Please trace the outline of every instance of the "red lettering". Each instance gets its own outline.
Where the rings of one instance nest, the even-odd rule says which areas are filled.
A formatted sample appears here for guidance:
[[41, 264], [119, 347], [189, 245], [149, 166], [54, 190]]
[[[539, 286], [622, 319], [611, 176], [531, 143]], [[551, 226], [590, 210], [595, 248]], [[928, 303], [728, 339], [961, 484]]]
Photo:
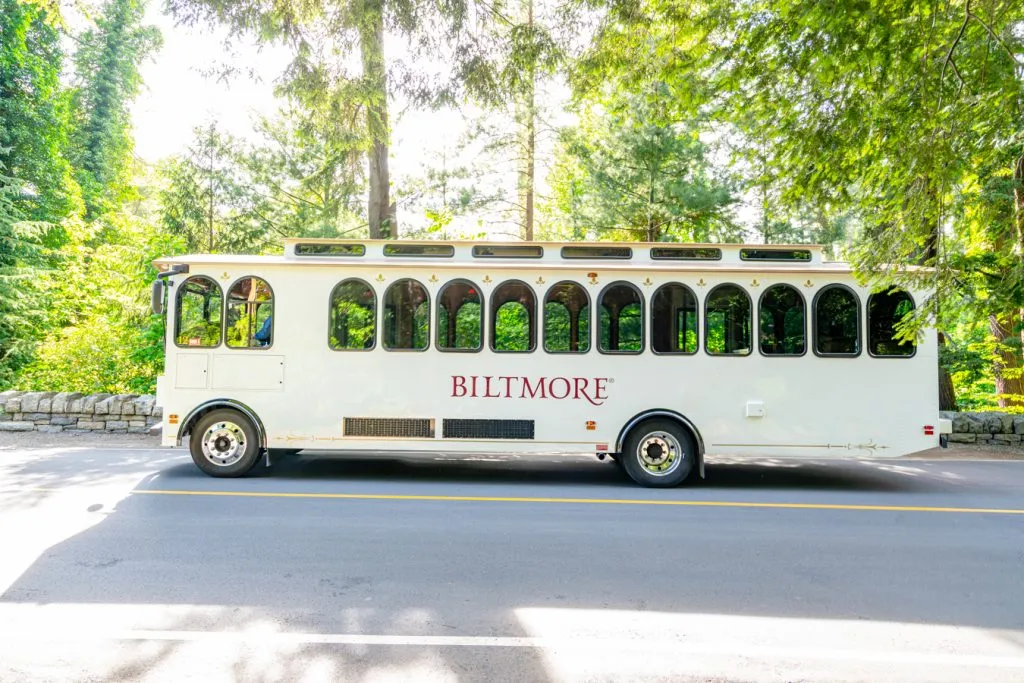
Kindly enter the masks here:
[[[609, 378], [561, 377], [542, 377], [532, 380], [528, 377], [512, 376], [476, 376], [452, 375], [451, 396], [458, 398], [468, 397], [477, 398], [512, 398], [515, 390], [519, 388], [519, 398], [563, 399], [570, 398], [577, 400], [582, 399], [595, 406], [603, 405], [607, 398]], [[516, 382], [521, 383], [521, 387], [514, 386]]]
[[[550, 380], [548, 387], [548, 391], [551, 397], [557, 399], [563, 399], [567, 397], [571, 390], [571, 385], [568, 379], [564, 377], [557, 377]], [[561, 381], [564, 385], [564, 391], [560, 396], [556, 394], [555, 387], [555, 383]]]
[[588, 378], [575, 377], [574, 380], [574, 394], [573, 398], [577, 400], [582, 396], [588, 399], [587, 392]]
[[523, 387], [520, 398], [526, 398], [528, 393], [530, 398], [536, 398], [539, 391], [540, 398], [547, 398], [545, 391], [545, 386], [544, 382], [545, 378], [540, 378], [540, 379], [535, 387], [531, 388], [529, 377], [522, 377]]

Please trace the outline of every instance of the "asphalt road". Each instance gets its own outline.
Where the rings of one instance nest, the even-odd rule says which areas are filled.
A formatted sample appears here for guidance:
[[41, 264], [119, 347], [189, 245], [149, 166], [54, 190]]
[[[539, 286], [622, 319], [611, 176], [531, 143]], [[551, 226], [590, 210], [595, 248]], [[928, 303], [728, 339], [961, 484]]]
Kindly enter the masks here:
[[0, 449], [0, 680], [395, 681], [699, 680], [724, 681], [1024, 681], [1024, 461], [773, 462], [712, 464], [704, 484], [669, 491], [637, 489], [611, 463], [583, 457], [556, 460], [408, 458], [296, 457], [263, 474], [239, 480], [215, 480], [200, 474], [182, 450], [67, 446]]

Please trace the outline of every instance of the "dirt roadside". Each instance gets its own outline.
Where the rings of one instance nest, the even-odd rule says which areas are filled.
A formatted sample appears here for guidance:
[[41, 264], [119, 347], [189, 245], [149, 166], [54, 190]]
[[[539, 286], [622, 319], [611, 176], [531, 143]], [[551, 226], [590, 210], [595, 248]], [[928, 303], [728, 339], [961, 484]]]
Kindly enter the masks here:
[[[0, 451], [19, 449], [48, 448], [93, 447], [125, 449], [161, 449], [159, 437], [152, 435], [91, 433], [83, 434], [24, 432], [0, 432]], [[951, 444], [948, 449], [937, 448], [926, 450], [906, 457], [905, 459], [968, 459], [1024, 460], [1024, 448], [987, 445], [973, 445]]]

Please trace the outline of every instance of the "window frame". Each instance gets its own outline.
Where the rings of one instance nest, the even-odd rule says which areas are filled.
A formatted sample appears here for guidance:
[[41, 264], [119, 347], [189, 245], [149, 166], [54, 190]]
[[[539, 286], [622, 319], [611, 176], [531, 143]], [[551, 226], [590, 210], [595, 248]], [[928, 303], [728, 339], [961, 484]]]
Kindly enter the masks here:
[[865, 329], [866, 347], [868, 355], [873, 358], [886, 359], [908, 359], [916, 356], [918, 348], [918, 344], [914, 342], [912, 353], [903, 355], [881, 354], [876, 354], [871, 350], [870, 305], [871, 301], [877, 294], [888, 294], [896, 291], [901, 292], [908, 297], [913, 307], [912, 310], [917, 310], [917, 306], [916, 301], [911, 293], [904, 288], [894, 287], [889, 289], [870, 293], [865, 304], [865, 312], [864, 316], [865, 324]]
[[[815, 295], [812, 301], [812, 350], [815, 356], [823, 358], [857, 358], [864, 352], [864, 325], [866, 317], [864, 313], [860, 298], [854, 289], [844, 283], [830, 282], [822, 287]], [[818, 309], [817, 305], [820, 298], [825, 292], [836, 288], [845, 290], [852, 294], [857, 304], [857, 314], [858, 350], [854, 353], [822, 353], [817, 350], [818, 330]]]
[[[429, 288], [421, 282], [416, 277], [401, 277], [389, 284], [381, 297], [380, 323], [379, 327], [381, 338], [380, 344], [382, 349], [387, 352], [397, 352], [402, 353], [406, 352], [423, 353], [431, 349], [433, 315], [434, 313]], [[384, 302], [387, 296], [387, 292], [397, 284], [406, 280], [413, 281], [423, 289], [426, 294], [427, 314], [428, 326], [426, 338], [426, 345], [422, 348], [388, 348], [384, 338], [385, 337], [383, 328], [384, 322], [385, 306]]]
[[[331, 290], [328, 299], [328, 314], [327, 319], [328, 327], [326, 336], [328, 349], [333, 352], [367, 352], [375, 350], [379, 344], [380, 324], [379, 320], [380, 308], [378, 304], [379, 297], [376, 289], [368, 282], [361, 278], [353, 277], [349, 277], [337, 282]], [[373, 343], [370, 347], [356, 348], [336, 348], [332, 346], [330, 342], [331, 330], [331, 315], [333, 311], [334, 296], [340, 286], [349, 282], [353, 282], [363, 284], [372, 292], [374, 301], [374, 309], [373, 313], [374, 327]]]
[[[707, 356], [719, 358], [740, 357], [750, 357], [754, 355], [754, 346], [756, 342], [756, 330], [754, 318], [753, 301], [749, 291], [737, 282], [727, 281], [718, 284], [712, 287], [704, 298], [703, 305], [704, 320], [703, 331], [704, 351]], [[732, 353], [717, 353], [710, 351], [708, 342], [709, 324], [710, 317], [707, 312], [708, 302], [712, 299], [712, 295], [716, 290], [728, 286], [737, 287], [746, 297], [748, 304], [748, 317], [750, 324], [750, 347], [746, 354]]]
[[[294, 244], [293, 253], [296, 257], [307, 258], [359, 258], [365, 256], [366, 250], [365, 245], [361, 243], [323, 243], [302, 242]], [[343, 251], [331, 251], [332, 248], [345, 249], [353, 250], [347, 253]]]
[[[235, 351], [262, 350], [268, 350], [273, 347], [275, 336], [274, 332], [276, 324], [274, 308], [276, 301], [276, 295], [266, 278], [258, 275], [247, 275], [236, 278], [232, 283], [224, 297], [223, 334], [223, 343], [226, 348]], [[263, 281], [270, 293], [270, 302], [272, 306], [271, 334], [270, 338], [271, 342], [265, 346], [232, 346], [228, 344], [226, 332], [227, 328], [227, 314], [230, 303], [230, 293], [239, 282], [248, 278], [256, 278]]]
[[[694, 290], [683, 282], [675, 281], [670, 281], [662, 284], [653, 292], [650, 298], [650, 314], [649, 316], [652, 341], [650, 347], [652, 354], [663, 356], [692, 356], [697, 355], [700, 351], [702, 346], [700, 337], [701, 323], [701, 302]], [[693, 298], [695, 305], [695, 311], [697, 318], [696, 330], [697, 340], [697, 348], [693, 351], [689, 352], [681, 351], [659, 351], [655, 349], [654, 340], [654, 301], [660, 291], [670, 286], [680, 286], [689, 292]]]
[[[539, 259], [544, 257], [544, 247], [540, 245], [513, 245], [505, 244], [487, 245], [477, 244], [472, 247], [471, 254], [473, 258], [486, 259], [514, 259], [518, 258], [527, 259]], [[509, 253], [515, 250], [528, 250], [532, 248], [536, 251], [532, 253], [524, 254]]]
[[[498, 283], [491, 291], [488, 297], [488, 305], [490, 312], [487, 328], [489, 335], [487, 347], [491, 353], [522, 355], [536, 353], [538, 346], [537, 324], [538, 306], [538, 298], [536, 290], [525, 281], [515, 278], [511, 278]], [[495, 348], [498, 311], [500, 307], [495, 307], [494, 299], [498, 291], [504, 286], [511, 283], [522, 284], [533, 294], [534, 306], [533, 318], [534, 323], [531, 327], [531, 345], [529, 349], [524, 351], [506, 350], [499, 350]]]
[[[757, 310], [757, 323], [755, 335], [757, 342], [757, 350], [759, 355], [766, 358], [799, 358], [807, 355], [808, 347], [808, 307], [806, 298], [800, 290], [793, 284], [784, 282], [778, 282], [770, 285], [764, 289], [758, 299]], [[802, 326], [804, 338], [804, 347], [803, 352], [796, 354], [766, 354], [761, 349], [761, 307], [764, 298], [771, 289], [776, 287], [786, 287], [793, 290], [799, 297], [803, 304], [804, 318]]]
[[[651, 260], [662, 261], [679, 261], [696, 262], [721, 261], [723, 257], [722, 249], [718, 247], [690, 247], [666, 245], [651, 247], [649, 254]], [[667, 252], [676, 252], [677, 254], [705, 252], [715, 252], [714, 255], [705, 257], [694, 255], [690, 256], [678, 255], [666, 255]], [[662, 252], [660, 255], [656, 252]]]
[[[606, 355], [642, 355], [647, 348], [646, 301], [642, 291], [638, 286], [627, 280], [616, 280], [603, 287], [596, 298], [597, 303], [594, 307], [594, 327], [595, 331], [594, 340], [594, 346], [599, 353]], [[618, 285], [625, 285], [634, 290], [639, 297], [640, 307], [640, 349], [635, 351], [629, 350], [602, 350], [601, 345], [601, 311], [603, 299], [608, 290]]]
[[[633, 258], [633, 247], [610, 244], [602, 246], [598, 244], [586, 244], [566, 245], [562, 246], [559, 252], [560, 257], [564, 260], [628, 260]], [[600, 254], [602, 250], [606, 253]]]
[[802, 248], [780, 248], [768, 246], [761, 246], [757, 247], [744, 247], [739, 250], [740, 260], [748, 262], [775, 262], [798, 263], [811, 263], [813, 259], [813, 253], [810, 249]]
[[[456, 278], [445, 282], [438, 288], [436, 296], [436, 303], [432, 310], [434, 315], [435, 329], [433, 340], [435, 349], [443, 353], [480, 353], [484, 349], [486, 309], [484, 293], [477, 284], [467, 278]], [[476, 349], [445, 348], [440, 345], [438, 337], [440, 333], [439, 315], [442, 295], [449, 286], [457, 283], [465, 284], [475, 289], [479, 298], [480, 314], [479, 324], [480, 336], [480, 344]]]
[[[387, 258], [413, 258], [417, 259], [444, 258], [453, 258], [455, 254], [455, 248], [452, 244], [439, 243], [435, 244], [417, 243], [406, 243], [396, 240], [383, 246], [382, 253]], [[416, 253], [416, 249], [421, 249], [421, 253]]]
[[[553, 355], [583, 356], [591, 353], [594, 348], [594, 329], [592, 324], [593, 304], [591, 296], [585, 285], [575, 280], [562, 280], [553, 284], [545, 291], [541, 311], [542, 320], [541, 329], [541, 346], [544, 352]], [[547, 299], [553, 290], [567, 284], [574, 285], [582, 291], [587, 300], [587, 351], [549, 351], [546, 346], [547, 324], [544, 309], [548, 303]]]
[[[212, 275], [197, 274], [190, 275], [178, 285], [178, 290], [175, 294], [174, 323], [173, 341], [176, 347], [184, 349], [216, 349], [224, 344], [225, 330], [225, 305], [226, 297], [222, 287]], [[181, 298], [184, 291], [184, 287], [189, 281], [201, 278], [208, 280], [216, 286], [220, 294], [221, 303], [220, 320], [220, 330], [218, 343], [213, 346], [180, 344], [178, 340], [180, 333], [181, 311]]]

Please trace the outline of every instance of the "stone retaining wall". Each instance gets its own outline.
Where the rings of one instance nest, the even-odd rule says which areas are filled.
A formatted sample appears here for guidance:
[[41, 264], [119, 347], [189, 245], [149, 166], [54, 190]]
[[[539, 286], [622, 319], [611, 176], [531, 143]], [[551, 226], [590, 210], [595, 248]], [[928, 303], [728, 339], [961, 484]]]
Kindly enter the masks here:
[[0, 431], [36, 431], [48, 433], [63, 432], [79, 433], [94, 432], [127, 433], [147, 433], [162, 420], [162, 408], [155, 406], [155, 397], [150, 395], [124, 394], [115, 395], [103, 393], [86, 395], [72, 392], [40, 392], [6, 391], [0, 393]]
[[941, 417], [952, 420], [953, 433], [948, 436], [949, 443], [974, 444], [986, 444], [1024, 447], [1024, 415], [1013, 415], [996, 412], [942, 412]]

